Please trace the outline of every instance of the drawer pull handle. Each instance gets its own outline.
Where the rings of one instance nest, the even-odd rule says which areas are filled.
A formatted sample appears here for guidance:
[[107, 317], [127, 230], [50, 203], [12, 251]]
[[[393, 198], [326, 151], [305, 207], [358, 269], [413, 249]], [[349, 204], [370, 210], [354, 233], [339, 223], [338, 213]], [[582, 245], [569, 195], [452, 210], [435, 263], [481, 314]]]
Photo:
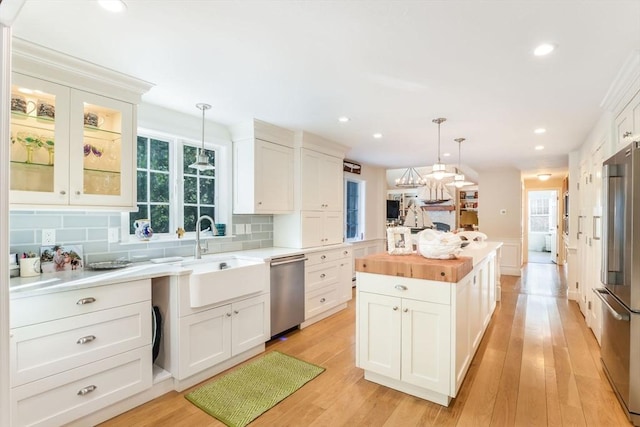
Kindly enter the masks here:
[[325, 278], [326, 276], [325, 272], [324, 274], [323, 272], [320, 276], [320, 278]]
[[322, 260], [326, 259], [326, 255], [322, 255], [321, 258]]
[[631, 131], [627, 131], [623, 134], [623, 138], [626, 138], [632, 135], [632, 132]]
[[85, 344], [93, 341], [97, 338], [93, 335], [89, 335], [89, 336], [82, 337], [77, 340], [77, 344]]
[[397, 311], [398, 309], [397, 305], [396, 307], [395, 305], [393, 308], [394, 311]]
[[98, 387], [94, 385], [90, 385], [79, 390], [77, 393], [78, 396], [83, 396], [96, 390], [97, 388]]
[[321, 298], [320, 302], [323, 303], [327, 300], [325, 298]]
[[96, 299], [92, 297], [87, 297], [89, 298], [83, 298], [77, 301], [76, 304], [78, 305], [82, 305], [92, 303], [96, 301]]
[[395, 289], [403, 291], [408, 289], [407, 288], [407, 287], [403, 285], [397, 285], [396, 284]]

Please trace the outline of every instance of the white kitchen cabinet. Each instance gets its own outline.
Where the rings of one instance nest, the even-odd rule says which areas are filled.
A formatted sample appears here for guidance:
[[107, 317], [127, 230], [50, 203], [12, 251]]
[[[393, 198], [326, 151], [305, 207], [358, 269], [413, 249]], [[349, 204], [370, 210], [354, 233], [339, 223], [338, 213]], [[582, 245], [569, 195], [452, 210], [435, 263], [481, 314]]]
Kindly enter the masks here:
[[151, 320], [151, 280], [138, 280], [130, 282], [12, 299], [12, 312], [21, 311], [11, 316], [10, 362], [11, 374], [11, 393], [14, 421], [15, 425], [63, 425], [152, 387]]
[[615, 119], [615, 125], [617, 140], [617, 150], [631, 143], [631, 142], [640, 140], [640, 92], [638, 92], [630, 101]]
[[301, 160], [301, 184], [302, 188], [301, 197], [301, 209], [308, 211], [318, 210], [329, 211], [343, 211], [343, 159], [308, 149], [301, 148], [300, 152]]
[[15, 45], [12, 88], [10, 172], [11, 176], [10, 199], [12, 209], [22, 209], [31, 207], [74, 208], [117, 208], [127, 210], [136, 209], [135, 166], [136, 105], [140, 100], [141, 94], [151, 87], [148, 83], [85, 63], [18, 40]]
[[262, 344], [270, 339], [270, 330], [269, 325], [270, 311], [269, 294], [264, 294], [205, 310], [179, 319], [179, 332], [177, 343], [179, 363], [178, 372], [173, 374], [177, 379], [182, 380], [223, 362], [247, 350]]
[[337, 212], [329, 211], [325, 212], [319, 211], [303, 211], [300, 213], [301, 219], [301, 232], [302, 230], [301, 243], [302, 247], [312, 247], [330, 245], [341, 243], [343, 239], [343, 225], [344, 221], [342, 212]]
[[365, 292], [361, 292], [359, 296], [360, 320], [360, 367], [368, 371], [380, 374], [390, 378], [440, 393], [447, 394], [449, 390], [450, 356], [450, 306]]
[[258, 120], [253, 121], [231, 129], [234, 153], [233, 160], [233, 193], [234, 201], [233, 210], [235, 214], [281, 214], [294, 212], [294, 161], [293, 132]]
[[305, 327], [316, 322], [341, 309], [346, 308], [346, 302], [352, 298], [351, 291], [352, 282], [351, 275], [352, 255], [351, 248], [343, 247], [343, 248], [314, 252], [307, 254], [307, 261], [305, 261], [305, 321], [301, 327]]
[[295, 210], [292, 214], [274, 216], [274, 246], [305, 248], [329, 245], [343, 242], [344, 233], [343, 198], [343, 160], [346, 147], [305, 132], [296, 134], [295, 147]]

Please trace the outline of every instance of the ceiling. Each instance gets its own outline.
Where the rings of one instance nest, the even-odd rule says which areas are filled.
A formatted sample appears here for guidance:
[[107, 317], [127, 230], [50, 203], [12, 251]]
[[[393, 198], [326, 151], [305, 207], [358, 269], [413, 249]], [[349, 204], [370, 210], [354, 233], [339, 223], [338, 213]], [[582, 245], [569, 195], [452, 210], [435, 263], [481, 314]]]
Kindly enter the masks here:
[[[255, 117], [293, 130], [303, 129], [352, 147], [347, 158], [390, 168], [431, 165], [437, 158], [437, 128], [432, 118], [447, 117], [441, 128], [442, 152], [452, 153], [442, 161], [457, 164], [457, 146], [453, 139], [463, 136], [462, 163], [471, 171], [515, 167], [526, 173], [566, 171], [569, 152], [580, 146], [603, 111], [599, 105], [626, 58], [640, 46], [640, 1], [580, 1], [560, 0], [538, 1], [250, 1], [128, 0], [125, 13], [108, 13], [91, 0], [27, 0], [13, 26], [13, 35], [154, 83], [155, 87], [142, 97], [144, 101], [198, 116], [197, 102], [214, 104], [206, 118], [229, 126]], [[553, 42], [558, 48], [545, 58], [532, 56], [533, 47], [542, 42]], [[539, 126], [548, 130], [540, 136], [532, 132]], [[338, 122], [339, 115], [351, 118], [346, 124]], [[376, 132], [383, 133], [379, 140], [371, 136]], [[535, 151], [535, 145], [543, 145], [545, 150]]]

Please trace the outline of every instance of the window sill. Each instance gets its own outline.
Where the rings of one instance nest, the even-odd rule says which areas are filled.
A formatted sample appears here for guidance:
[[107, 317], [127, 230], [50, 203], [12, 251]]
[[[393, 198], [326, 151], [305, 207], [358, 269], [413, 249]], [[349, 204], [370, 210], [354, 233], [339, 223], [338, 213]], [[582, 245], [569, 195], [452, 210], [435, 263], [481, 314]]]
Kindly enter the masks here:
[[[148, 240], [140, 240], [133, 236], [128, 236], [128, 239], [124, 239], [119, 242], [120, 245], [149, 244], [163, 243], [178, 242], [182, 242], [186, 241], [191, 242], [195, 242], [196, 238], [194, 234], [186, 235], [181, 238], [174, 236], [166, 235], [154, 236]], [[234, 236], [232, 235], [226, 235], [224, 236], [201, 236], [200, 239], [201, 242], [212, 240], [222, 242], [231, 241]]]

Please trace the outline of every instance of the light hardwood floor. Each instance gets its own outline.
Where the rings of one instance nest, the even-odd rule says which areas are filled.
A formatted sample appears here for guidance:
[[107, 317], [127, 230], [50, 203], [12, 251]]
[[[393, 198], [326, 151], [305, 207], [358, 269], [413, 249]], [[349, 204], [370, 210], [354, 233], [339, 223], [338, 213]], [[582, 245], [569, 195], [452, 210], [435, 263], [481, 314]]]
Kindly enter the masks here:
[[[448, 407], [443, 407], [364, 380], [363, 371], [354, 366], [355, 311], [353, 299], [349, 304], [349, 308], [317, 324], [268, 344], [267, 351], [277, 350], [326, 367], [325, 372], [253, 422], [251, 426], [529, 426], [630, 426], [601, 368], [598, 343], [587, 327], [576, 303], [566, 300], [566, 285], [561, 268], [554, 265], [530, 264], [523, 269], [523, 277], [502, 276], [502, 300], [498, 305], [458, 396]], [[184, 393], [170, 393], [107, 422], [103, 426], [224, 426], [188, 402], [184, 397]]]

